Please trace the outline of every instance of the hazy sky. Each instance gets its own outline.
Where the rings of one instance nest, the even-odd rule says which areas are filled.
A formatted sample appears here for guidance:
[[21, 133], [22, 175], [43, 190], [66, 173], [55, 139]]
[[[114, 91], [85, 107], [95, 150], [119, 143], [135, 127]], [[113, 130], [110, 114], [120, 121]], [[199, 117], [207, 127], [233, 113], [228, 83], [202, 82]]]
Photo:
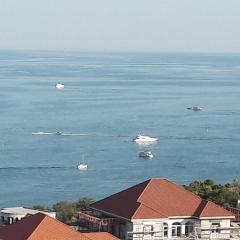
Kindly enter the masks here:
[[240, 52], [240, 0], [0, 0], [0, 49], [21, 49], [54, 50], [99, 51], [150, 51], [213, 52]]

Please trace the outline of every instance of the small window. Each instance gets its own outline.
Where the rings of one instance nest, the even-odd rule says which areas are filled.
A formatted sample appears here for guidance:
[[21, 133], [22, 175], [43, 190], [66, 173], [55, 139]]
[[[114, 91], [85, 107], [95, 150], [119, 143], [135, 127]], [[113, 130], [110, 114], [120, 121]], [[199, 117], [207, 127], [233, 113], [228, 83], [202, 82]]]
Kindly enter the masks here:
[[176, 222], [172, 224], [172, 236], [177, 236], [177, 237], [181, 236], [181, 223], [177, 222]]
[[185, 235], [187, 236], [191, 235], [194, 231], [194, 226], [193, 222], [190, 221], [186, 223], [185, 226]]
[[153, 225], [145, 225], [144, 228], [144, 232], [149, 233], [147, 232], [152, 232], [153, 230]]
[[164, 237], [168, 237], [168, 224], [166, 223], [163, 224], [164, 230]]
[[220, 223], [212, 223], [211, 227], [212, 231], [212, 233], [220, 233]]

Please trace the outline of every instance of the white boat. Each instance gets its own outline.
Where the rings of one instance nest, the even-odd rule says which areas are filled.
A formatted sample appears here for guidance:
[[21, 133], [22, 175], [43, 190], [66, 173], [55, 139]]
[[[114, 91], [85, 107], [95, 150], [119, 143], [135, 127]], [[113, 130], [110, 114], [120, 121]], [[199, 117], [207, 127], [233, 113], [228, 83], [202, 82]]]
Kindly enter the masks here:
[[60, 132], [32, 132], [32, 135], [61, 135], [64, 133]]
[[88, 165], [85, 163], [84, 162], [84, 156], [82, 156], [82, 162], [81, 163], [79, 162], [76, 168], [81, 171], [84, 171], [88, 169]]
[[65, 87], [64, 84], [60, 83], [57, 83], [55, 87], [58, 89], [63, 89]]
[[135, 138], [134, 137], [132, 141], [138, 143], [142, 143], [153, 142], [158, 141], [158, 138], [154, 137], [147, 136], [145, 135], [139, 135], [141, 134], [137, 135]]
[[139, 153], [139, 157], [146, 158], [153, 158], [154, 156], [152, 152], [150, 151], [143, 151]]
[[88, 169], [88, 165], [84, 163], [78, 163], [77, 168], [79, 170], [84, 171]]
[[189, 107], [186, 109], [196, 111], [200, 111], [204, 108], [197, 106], [192, 106], [194, 107]]

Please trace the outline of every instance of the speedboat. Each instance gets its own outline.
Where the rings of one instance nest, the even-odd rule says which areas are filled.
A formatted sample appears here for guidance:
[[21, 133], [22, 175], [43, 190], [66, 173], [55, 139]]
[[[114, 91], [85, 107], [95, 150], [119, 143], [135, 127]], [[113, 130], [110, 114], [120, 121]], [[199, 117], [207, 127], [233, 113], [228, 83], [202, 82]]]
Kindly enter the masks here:
[[200, 111], [204, 108], [197, 106], [192, 106], [194, 107], [189, 107], [186, 109], [196, 111]]
[[65, 87], [64, 84], [60, 83], [57, 83], [55, 87], [58, 89], [63, 89]]
[[143, 151], [139, 153], [139, 157], [146, 158], [153, 158], [154, 156], [152, 152], [150, 151], [145, 151], [147, 150]]
[[88, 166], [87, 164], [83, 163], [78, 163], [78, 165], [76, 167], [77, 169], [83, 171], [87, 170]]
[[60, 132], [32, 132], [32, 135], [61, 135], [64, 133]]
[[145, 135], [139, 135], [141, 134], [137, 135], [135, 138], [134, 137], [132, 141], [137, 143], [141, 143], [152, 142], [158, 141], [158, 138], [154, 137], [147, 136]]

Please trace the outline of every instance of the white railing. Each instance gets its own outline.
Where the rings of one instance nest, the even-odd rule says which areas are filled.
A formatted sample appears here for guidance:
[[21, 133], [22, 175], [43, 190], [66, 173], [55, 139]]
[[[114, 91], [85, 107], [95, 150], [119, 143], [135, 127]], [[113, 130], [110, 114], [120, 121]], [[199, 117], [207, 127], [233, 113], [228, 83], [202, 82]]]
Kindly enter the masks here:
[[[177, 236], [173, 236], [169, 238], [167, 237], [163, 237], [164, 234], [163, 231], [157, 231], [159, 232], [154, 231], [146, 232], [129, 232], [128, 231], [126, 240], [169, 240], [167, 239], [174, 240], [182, 240], [193, 239], [212, 240], [210, 239], [217, 240], [240, 240], [240, 227], [220, 228], [208, 228], [210, 229], [203, 228], [205, 229], [197, 228], [195, 226], [195, 230], [187, 236], [182, 234], [183, 235]], [[171, 229], [168, 230], [171, 231]]]

